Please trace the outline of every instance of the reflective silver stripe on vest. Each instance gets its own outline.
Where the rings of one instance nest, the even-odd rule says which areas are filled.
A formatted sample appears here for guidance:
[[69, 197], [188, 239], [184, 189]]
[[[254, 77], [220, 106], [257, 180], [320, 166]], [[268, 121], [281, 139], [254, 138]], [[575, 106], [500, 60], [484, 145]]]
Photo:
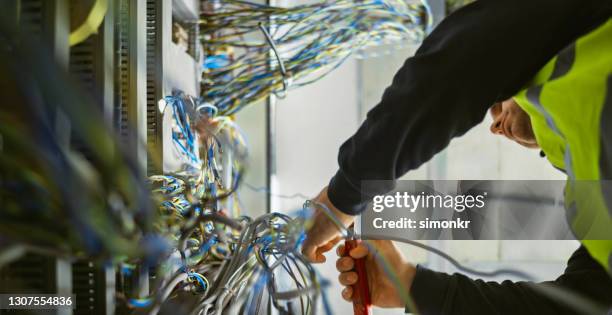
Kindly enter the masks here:
[[[571, 154], [569, 144], [560, 130], [556, 125], [552, 117], [542, 105], [540, 99], [542, 91], [543, 85], [538, 85], [528, 89], [526, 92], [526, 97], [538, 110], [545, 118], [548, 126], [551, 130], [565, 141], [564, 163], [565, 170], [568, 176], [572, 180], [576, 179], [575, 178], [573, 171]], [[555, 62], [554, 68], [549, 79], [549, 81], [560, 77], [568, 73], [571, 69], [575, 60], [575, 44], [571, 44], [559, 53]]]
[[[573, 199], [569, 205], [570, 206], [566, 206], [566, 216], [567, 222], [571, 224], [571, 223], [576, 216], [578, 212], [576, 203]], [[575, 233], [577, 232], [573, 231], [577, 239], [582, 239]]]
[[601, 114], [600, 131], [600, 153], [599, 162], [602, 194], [610, 216], [612, 216], [612, 74], [610, 74], [607, 79], [607, 88], [606, 95]]
[[575, 44], [571, 44], [560, 52], [557, 57], [553, 71], [550, 76], [549, 80], [553, 80], [558, 78], [568, 73], [571, 69], [574, 63], [575, 59], [575, 52], [576, 48]]
[[[540, 113], [544, 116], [548, 126], [553, 132], [565, 140], [564, 136], [558, 128], [555, 123], [552, 117], [546, 110], [542, 105], [540, 101], [540, 97], [542, 90], [542, 85], [538, 85], [528, 89], [526, 92], [526, 96], [529, 101], [537, 108]], [[569, 144], [565, 141], [564, 163], [565, 171], [570, 179], [575, 179], [573, 171], [572, 162]]]

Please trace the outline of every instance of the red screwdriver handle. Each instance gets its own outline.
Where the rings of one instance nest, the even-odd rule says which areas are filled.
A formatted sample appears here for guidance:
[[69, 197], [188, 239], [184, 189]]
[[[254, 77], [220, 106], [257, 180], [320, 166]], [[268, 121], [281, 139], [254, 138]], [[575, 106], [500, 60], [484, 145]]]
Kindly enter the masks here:
[[[358, 280], [353, 286], [353, 305], [354, 315], [372, 315], [371, 306], [371, 299], [367, 274], [365, 263], [365, 258], [355, 259], [354, 269], [358, 276]], [[345, 254], [348, 255], [351, 250], [357, 247], [360, 242], [359, 240], [350, 239], [345, 241]]]

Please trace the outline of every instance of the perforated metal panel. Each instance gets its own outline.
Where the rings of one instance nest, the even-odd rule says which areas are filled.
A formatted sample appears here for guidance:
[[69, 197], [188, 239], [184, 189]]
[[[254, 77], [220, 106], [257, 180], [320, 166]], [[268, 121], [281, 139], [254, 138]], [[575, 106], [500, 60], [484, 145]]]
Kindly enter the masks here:
[[147, 127], [147, 145], [149, 149], [149, 154], [147, 160], [147, 169], [148, 175], [159, 174], [162, 172], [161, 166], [163, 147], [161, 139], [162, 125], [162, 117], [158, 109], [157, 103], [163, 96], [163, 64], [162, 51], [163, 39], [161, 30], [162, 26], [162, 7], [158, 1], [154, 0], [147, 0], [146, 7], [146, 26], [147, 72], [146, 95], [147, 99], [146, 103]]
[[115, 310], [115, 302], [114, 277], [112, 268], [98, 265], [91, 261], [79, 261], [74, 263], [72, 267], [73, 271], [73, 291], [76, 296], [76, 306], [73, 315], [107, 314], [114, 314]]
[[118, 0], [117, 11], [116, 45], [117, 49], [117, 54], [116, 58], [117, 66], [116, 77], [115, 81], [117, 96], [116, 104], [114, 110], [114, 119], [116, 127], [123, 140], [127, 140], [128, 134], [128, 106], [129, 96], [128, 94], [130, 74], [129, 69], [129, 22], [130, 6], [128, 0]]
[[54, 266], [51, 259], [38, 255], [29, 254], [4, 268], [0, 275], [0, 283], [4, 283], [0, 287], [0, 292], [11, 293], [24, 292], [55, 292], [55, 286], [54, 282], [55, 278]]
[[95, 86], [94, 59], [94, 41], [97, 39], [93, 36], [87, 39], [83, 42], [70, 48], [70, 63], [69, 67], [70, 71], [86, 91], [93, 93]]
[[114, 108], [114, 123], [123, 140], [127, 152], [135, 158], [141, 168], [145, 171], [147, 162], [146, 137], [147, 139], [146, 121], [146, 2], [142, 0], [116, 0], [116, 10], [115, 14], [117, 21], [115, 33], [116, 41], [116, 81], [115, 86], [116, 100]]
[[42, 32], [43, 18], [44, 20], [43, 11], [43, 0], [21, 0], [20, 5], [20, 9], [19, 20], [20, 26], [26, 29], [30, 34], [40, 36]]
[[[94, 68], [94, 44], [95, 38], [91, 37], [83, 42], [70, 48], [69, 70], [80, 86], [82, 88], [92, 95], [96, 87]], [[88, 159], [91, 155], [91, 154], [77, 133], [71, 132], [70, 143], [71, 148], [80, 152]]]
[[76, 295], [76, 308], [73, 314], [91, 314], [98, 313], [100, 309], [104, 307], [104, 304], [100, 305], [96, 292], [97, 293], [96, 287], [105, 287], [105, 283], [101, 285], [97, 282], [101, 281], [96, 277], [96, 269], [94, 263], [90, 261], [81, 261], [73, 264], [73, 291]]

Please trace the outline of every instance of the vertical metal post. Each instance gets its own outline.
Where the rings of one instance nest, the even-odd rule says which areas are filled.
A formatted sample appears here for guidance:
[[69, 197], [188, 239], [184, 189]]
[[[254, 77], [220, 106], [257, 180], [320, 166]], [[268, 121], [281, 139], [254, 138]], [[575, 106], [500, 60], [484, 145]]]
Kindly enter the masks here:
[[148, 48], [153, 50], [147, 57], [154, 56], [154, 60], [148, 60], [149, 65], [148, 70], [153, 72], [147, 74], [148, 78], [147, 86], [149, 113], [154, 122], [149, 122], [149, 136], [155, 137], [148, 142], [152, 145], [150, 154], [155, 155], [150, 159], [160, 164], [155, 171], [159, 173], [163, 172], [163, 152], [164, 148], [163, 141], [163, 113], [159, 111], [157, 104], [158, 100], [171, 93], [166, 77], [166, 68], [172, 65], [169, 59], [168, 52], [170, 48], [172, 25], [172, 1], [154, 1], [155, 18], [154, 25], [155, 25], [154, 38], [147, 38], [153, 41]]
[[275, 113], [276, 101], [273, 95], [266, 100], [266, 120], [265, 124], [266, 130], [266, 188], [270, 193], [266, 194], [266, 212], [271, 212], [273, 207], [274, 180], [275, 172], [275, 133], [276, 129], [275, 122]]
[[68, 0], [45, 0], [43, 3], [43, 38], [51, 49], [56, 61], [57, 61], [62, 68], [67, 68], [69, 57], [69, 48], [68, 39], [70, 31], [70, 26], [68, 6]]
[[[266, 212], [271, 212], [274, 206], [273, 197], [275, 190], [274, 184], [274, 179], [276, 171], [275, 137], [276, 133], [276, 100], [274, 95], [270, 95], [266, 101], [266, 179], [266, 186], [268, 193], [266, 196]], [[274, 0], [264, 0], [269, 5], [274, 5]], [[270, 52], [270, 58], [273, 58], [272, 52]]]
[[[101, 26], [98, 43], [102, 46], [97, 48], [101, 55], [101, 60], [95, 64], [98, 68], [96, 72], [96, 81], [101, 84], [99, 92], [103, 108], [103, 113], [105, 121], [111, 126], [113, 121], [113, 114], [115, 102], [115, 79], [116, 75], [115, 44], [115, 26], [116, 28], [115, 4], [115, 0], [109, 0], [106, 15]], [[104, 315], [111, 315], [115, 314], [116, 306], [115, 300], [116, 290], [116, 280], [115, 267], [111, 264], [98, 268], [104, 285], [99, 285], [98, 288], [103, 290], [100, 295], [104, 302]]]
[[[128, 58], [129, 66], [128, 74], [129, 80], [128, 84], [129, 88], [128, 103], [128, 120], [133, 133], [128, 142], [134, 150], [134, 153], [143, 174], [146, 174], [147, 164], [147, 127], [146, 114], [147, 110], [146, 89], [146, 21], [146, 0], [129, 0], [129, 19], [128, 40], [129, 54]], [[145, 266], [140, 266], [138, 273], [138, 296], [143, 297], [147, 296], [149, 292], [149, 269]]]
[[129, 79], [128, 86], [128, 108], [127, 113], [132, 133], [128, 142], [129, 147], [132, 148], [136, 158], [144, 174], [146, 171], [147, 158], [146, 141], [147, 134], [146, 129], [146, 0], [129, 0], [129, 5], [128, 48], [129, 52], [128, 61], [128, 75]]
[[[64, 69], [68, 69], [69, 53], [69, 48], [68, 39], [70, 31], [69, 9], [67, 0], [52, 0], [43, 2], [43, 18], [42, 35], [43, 39], [51, 50], [57, 63]], [[65, 260], [54, 258], [46, 258], [53, 260], [55, 289], [56, 293], [68, 295], [72, 292], [72, 283], [71, 264]], [[56, 136], [60, 144], [68, 148], [70, 144], [70, 122], [63, 112], [56, 110], [55, 125]], [[66, 309], [59, 309], [55, 314], [70, 314], [72, 310]]]
[[[55, 264], [55, 271], [56, 293], [66, 296], [72, 294], [72, 271], [71, 264], [69, 261], [62, 259], [56, 259]], [[72, 314], [72, 310], [67, 308], [57, 309], [57, 315], [68, 315]]]
[[[275, 188], [276, 160], [275, 146], [276, 132], [276, 100], [274, 95], [270, 95], [266, 101], [266, 181], [266, 186], [268, 193], [266, 196], [266, 212], [268, 213], [272, 212], [274, 207], [273, 196], [275, 192]], [[274, 309], [271, 298], [268, 298], [267, 304], [268, 308], [267, 314], [270, 315], [277, 313]], [[274, 0], [264, 0], [269, 5], [274, 5]], [[270, 53], [270, 58], [273, 59], [272, 52]], [[270, 68], [272, 64], [268, 63], [268, 67]]]
[[115, 31], [115, 14], [114, 1], [108, 1], [108, 7], [104, 21], [100, 28], [97, 36], [99, 37], [95, 45], [95, 50], [97, 54], [95, 65], [95, 80], [98, 86], [99, 99], [103, 107], [103, 113], [105, 121], [110, 124], [113, 118], [114, 92], [115, 66], [115, 52], [114, 47]]
[[110, 264], [102, 268], [101, 271], [103, 276], [102, 278], [105, 285], [104, 290], [104, 294], [103, 298], [105, 302], [105, 310], [104, 315], [115, 315], [116, 305], [115, 301], [116, 279], [115, 268]]
[[[49, 1], [43, 1], [43, 15], [42, 36], [48, 47], [50, 48], [55, 60], [63, 69], [67, 69], [69, 58], [69, 47], [68, 40], [70, 28], [68, 9], [68, 0], [51, 0]], [[70, 124], [68, 118], [60, 111], [56, 111], [55, 124], [56, 136], [62, 146], [67, 148], [70, 143]]]

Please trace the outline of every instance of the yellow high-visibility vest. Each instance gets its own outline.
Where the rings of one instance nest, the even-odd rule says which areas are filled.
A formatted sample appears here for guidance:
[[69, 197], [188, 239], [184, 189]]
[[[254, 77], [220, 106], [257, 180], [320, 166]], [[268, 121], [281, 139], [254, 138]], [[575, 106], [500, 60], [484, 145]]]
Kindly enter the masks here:
[[538, 143], [550, 162], [556, 167], [565, 170], [568, 176], [565, 192], [565, 203], [568, 219], [574, 233], [594, 258], [612, 274], [612, 18], [598, 28], [581, 37], [574, 43], [563, 50], [540, 70], [528, 85], [513, 98], [528, 113]]

